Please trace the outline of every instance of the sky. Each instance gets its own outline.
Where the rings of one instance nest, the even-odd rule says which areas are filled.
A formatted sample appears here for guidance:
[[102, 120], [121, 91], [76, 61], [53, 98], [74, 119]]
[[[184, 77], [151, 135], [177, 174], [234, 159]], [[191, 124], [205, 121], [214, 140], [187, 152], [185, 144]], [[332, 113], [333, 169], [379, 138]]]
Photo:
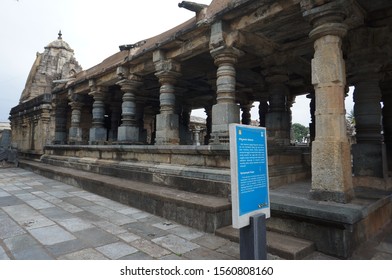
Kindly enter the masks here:
[[[186, 21], [194, 16], [193, 12], [178, 7], [179, 0], [109, 0], [1, 0], [0, 7], [0, 122], [8, 121], [9, 113], [12, 107], [17, 106], [28, 75], [37, 53], [42, 53], [46, 45], [57, 39], [59, 30], [62, 30], [63, 38], [75, 52], [75, 58], [85, 70], [99, 63], [107, 57], [119, 51], [119, 45], [130, 44], [155, 36]], [[297, 122], [307, 126], [310, 120], [309, 111], [309, 99], [299, 97], [293, 107], [293, 123]], [[345, 100], [350, 111], [352, 106], [352, 97], [348, 96]], [[257, 106], [252, 109], [252, 119], [258, 119]], [[211, 0], [193, 0], [196, 2], [209, 5]]]

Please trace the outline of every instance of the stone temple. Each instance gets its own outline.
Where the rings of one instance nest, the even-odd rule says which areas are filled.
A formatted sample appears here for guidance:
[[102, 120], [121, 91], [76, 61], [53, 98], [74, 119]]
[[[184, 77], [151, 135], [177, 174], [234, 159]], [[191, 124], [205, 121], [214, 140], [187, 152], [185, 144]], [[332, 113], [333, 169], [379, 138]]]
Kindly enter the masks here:
[[[267, 222], [268, 229], [312, 241], [317, 250], [346, 259], [360, 243], [373, 236], [392, 219], [392, 186], [390, 178], [392, 163], [392, 2], [383, 0], [214, 0], [208, 6], [185, 1], [178, 5], [188, 10], [192, 19], [157, 36], [121, 46], [119, 51], [90, 69], [82, 70], [73, 56], [73, 51], [61, 36], [46, 47], [44, 53], [37, 55], [18, 106], [11, 109], [12, 142], [19, 150], [21, 166], [50, 177], [61, 180], [189, 226], [209, 232], [220, 232], [231, 224], [229, 130], [229, 123], [250, 124], [250, 108], [258, 101], [260, 126], [267, 127], [271, 208], [271, 218]], [[297, 96], [305, 94], [310, 100], [310, 115], [311, 147], [290, 146], [291, 108]], [[349, 142], [346, 127], [345, 97], [349, 86], [354, 86], [355, 145]], [[195, 109], [204, 109], [207, 117], [202, 133], [191, 125], [190, 113]]]

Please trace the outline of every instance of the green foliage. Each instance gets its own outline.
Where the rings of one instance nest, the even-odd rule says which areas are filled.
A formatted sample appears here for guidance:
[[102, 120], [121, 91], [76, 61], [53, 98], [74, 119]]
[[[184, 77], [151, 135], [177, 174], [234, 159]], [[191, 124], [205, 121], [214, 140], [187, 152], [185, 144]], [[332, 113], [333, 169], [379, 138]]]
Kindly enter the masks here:
[[292, 126], [293, 136], [293, 140], [297, 142], [302, 142], [302, 140], [304, 137], [308, 136], [309, 132], [309, 128], [304, 126], [304, 125], [298, 123], [294, 123]]

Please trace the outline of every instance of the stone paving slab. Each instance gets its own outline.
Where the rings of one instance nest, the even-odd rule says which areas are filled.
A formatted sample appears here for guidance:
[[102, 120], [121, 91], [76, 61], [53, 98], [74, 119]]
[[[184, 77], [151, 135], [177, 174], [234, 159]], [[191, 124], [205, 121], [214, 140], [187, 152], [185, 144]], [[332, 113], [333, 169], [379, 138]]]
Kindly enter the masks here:
[[[196, 230], [119, 203], [74, 187], [49, 179], [19, 168], [0, 169], [0, 260], [16, 259], [31, 260], [69, 259], [74, 260], [99, 260], [103, 259], [146, 260], [152, 259], [169, 260], [204, 259], [239, 259], [239, 245], [227, 239]], [[392, 255], [391, 248], [392, 238], [386, 233], [384, 238], [379, 240], [371, 246], [373, 254], [367, 257], [375, 259], [391, 259]], [[314, 254], [313, 259], [329, 259], [326, 255]], [[278, 257], [269, 255], [270, 260]]]

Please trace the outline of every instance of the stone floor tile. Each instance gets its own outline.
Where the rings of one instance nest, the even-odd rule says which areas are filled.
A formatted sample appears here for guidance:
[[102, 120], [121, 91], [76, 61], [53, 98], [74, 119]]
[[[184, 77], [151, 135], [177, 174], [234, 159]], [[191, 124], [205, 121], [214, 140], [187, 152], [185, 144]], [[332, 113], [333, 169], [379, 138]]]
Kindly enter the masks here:
[[27, 234], [23, 234], [21, 235], [20, 235], [4, 239], [4, 243], [7, 247], [12, 253], [14, 252], [26, 250], [27, 248], [39, 245], [38, 243], [31, 235]]
[[54, 207], [54, 205], [42, 199], [38, 198], [37, 199], [24, 201], [32, 207], [37, 210], [41, 210], [42, 209]]
[[100, 205], [115, 211], [120, 211], [128, 208], [125, 205], [115, 201], [110, 200], [106, 200], [104, 201], [97, 201], [96, 204]]
[[2, 190], [1, 189], [0, 187], [0, 197], [7, 197], [12, 195], [10, 194], [9, 193]]
[[171, 252], [147, 240], [143, 239], [139, 239], [131, 243], [131, 245], [139, 250], [144, 252], [154, 258], [160, 258], [166, 255], [172, 254], [171, 253]]
[[220, 253], [228, 255], [234, 257], [238, 259], [239, 257], [240, 252], [239, 251], [239, 244], [237, 243], [232, 242], [228, 242], [228, 243], [224, 245], [218, 249], [216, 251]]
[[115, 224], [118, 225], [123, 225], [134, 222], [136, 220], [126, 215], [115, 212], [115, 211], [102, 206], [96, 205], [93, 206], [91, 206], [83, 207], [83, 209], [88, 211]]
[[118, 259], [125, 256], [130, 255], [137, 252], [138, 250], [134, 248], [123, 242], [118, 242], [110, 244], [109, 244], [99, 247], [95, 249], [100, 252], [106, 256], [110, 259]]
[[119, 260], [153, 260], [153, 258], [147, 254], [143, 252], [138, 251], [138, 252], [132, 254], [119, 258]]
[[183, 257], [194, 260], [234, 260], [235, 258], [231, 256], [226, 255], [206, 248], [201, 247], [193, 250], [184, 254]]
[[19, 194], [14, 195], [25, 202], [29, 200], [34, 200], [38, 198], [38, 197], [30, 193], [23, 193]]
[[192, 240], [192, 242], [212, 250], [215, 250], [229, 242], [228, 240], [211, 234], [206, 234], [198, 238]]
[[15, 259], [20, 260], [50, 260], [54, 259], [53, 257], [49, 255], [47, 251], [41, 246], [39, 246], [35, 245], [35, 246], [30, 247], [23, 249], [25, 250], [16, 251], [13, 255]]
[[27, 205], [15, 205], [13, 206], [3, 207], [3, 210], [10, 216], [19, 223], [22, 227], [30, 229], [44, 227], [52, 225], [54, 225], [54, 222], [48, 219], [35, 210], [31, 207]]
[[158, 259], [162, 260], [188, 260], [184, 257], [176, 254], [172, 254], [164, 256]]
[[117, 242], [119, 239], [115, 236], [103, 230], [96, 227], [75, 232], [73, 233], [76, 237], [92, 247], [97, 247]]
[[90, 212], [86, 211], [82, 211], [82, 212], [73, 213], [73, 215], [91, 223], [102, 221], [102, 218]]
[[24, 203], [22, 200], [14, 196], [6, 196], [4, 197], [0, 197], [0, 207], [5, 207], [15, 205], [20, 205]]
[[94, 205], [94, 203], [85, 199], [75, 196], [71, 196], [73, 197], [69, 197], [63, 198], [63, 201], [73, 205], [80, 208], [88, 206], [90, 206]]
[[56, 225], [52, 226], [44, 227], [40, 228], [32, 229], [27, 230], [41, 243], [45, 245], [51, 245], [67, 241], [74, 239], [76, 239], [76, 237], [67, 231]]
[[94, 225], [112, 234], [117, 235], [122, 233], [126, 233], [127, 231], [127, 230], [121, 227], [107, 221], [100, 221], [98, 222], [94, 222]]
[[63, 198], [71, 197], [72, 196], [68, 193], [64, 191], [60, 190], [50, 190], [46, 192], [48, 193], [48, 194], [55, 197], [60, 199]]
[[57, 222], [57, 221], [62, 220], [74, 218], [75, 216], [69, 212], [64, 210], [64, 209], [57, 207], [54, 207], [50, 208], [46, 208], [39, 211], [41, 214], [50, 219]]
[[152, 226], [156, 227], [163, 230], [168, 230], [178, 227], [179, 225], [173, 222], [167, 221], [163, 221], [165, 222], [161, 222], [152, 224]]
[[138, 212], [136, 213], [130, 215], [128, 215], [132, 218], [137, 220], [146, 218], [152, 215], [146, 212]]
[[127, 230], [143, 238], [150, 240], [159, 237], [165, 236], [169, 233], [168, 232], [152, 226], [148, 224], [140, 222], [135, 222], [123, 226], [123, 227], [129, 229]]
[[84, 210], [71, 204], [63, 201], [62, 202], [55, 204], [58, 206], [71, 213], [76, 213], [81, 212]]
[[0, 239], [4, 239], [23, 234], [26, 232], [24, 229], [11, 219], [5, 213], [0, 210]]
[[169, 232], [179, 236], [188, 240], [192, 240], [200, 237], [204, 235], [205, 233], [189, 227], [181, 226], [179, 226], [169, 230]]
[[63, 242], [52, 245], [46, 246], [47, 250], [53, 255], [57, 257], [63, 255], [64, 255], [85, 249], [89, 247], [86, 243], [78, 239], [74, 239], [67, 241]]
[[142, 211], [138, 209], [131, 207], [127, 207], [127, 208], [117, 211], [118, 213], [126, 215], [130, 215], [138, 213], [141, 213]]
[[3, 186], [2, 189], [3, 190], [10, 193], [13, 192], [22, 190], [20, 188], [15, 186], [9, 185], [7, 186]]
[[64, 260], [107, 260], [108, 258], [104, 256], [104, 255], [92, 248], [89, 248], [67, 254], [60, 257], [57, 259]]
[[94, 227], [95, 226], [79, 218], [74, 217], [74, 218], [65, 219], [61, 219], [56, 222], [58, 223], [69, 231], [72, 232], [74, 232]]
[[0, 247], [0, 260], [10, 260], [9, 256], [8, 256], [1, 246]]
[[130, 243], [136, 240], [141, 238], [141, 237], [137, 235], [127, 231], [128, 232], [121, 233], [117, 235], [117, 236], [123, 240], [128, 243]]
[[177, 236], [172, 234], [166, 236], [157, 238], [151, 241], [177, 254], [183, 254], [200, 247], [200, 246], [196, 244]]

